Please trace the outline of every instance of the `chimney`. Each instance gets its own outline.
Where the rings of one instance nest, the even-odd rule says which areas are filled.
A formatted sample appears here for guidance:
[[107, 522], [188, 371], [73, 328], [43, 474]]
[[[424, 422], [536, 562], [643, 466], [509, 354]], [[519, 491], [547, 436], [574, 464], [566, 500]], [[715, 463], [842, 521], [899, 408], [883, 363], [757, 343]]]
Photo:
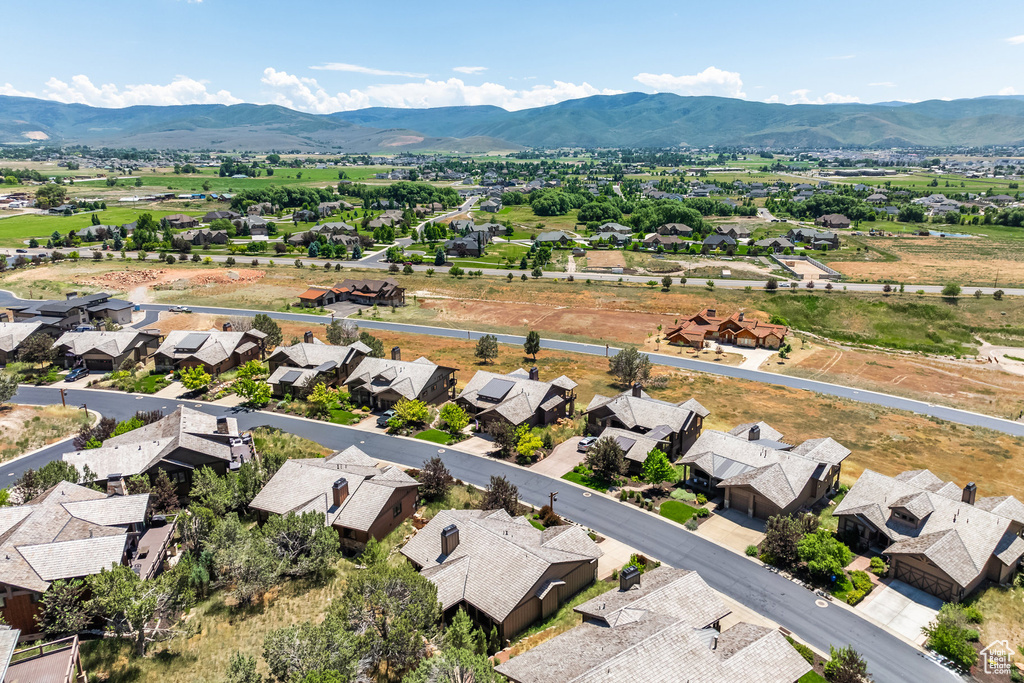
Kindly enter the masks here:
[[633, 397], [640, 398], [642, 397], [642, 385], [636, 381], [632, 386], [631, 391]]
[[227, 417], [216, 417], [216, 432], [219, 434], [229, 434], [229, 427], [227, 421]]
[[401, 351], [399, 346], [394, 346], [391, 350], [391, 359], [395, 361], [401, 361]]
[[71, 291], [66, 293], [66, 300], [70, 300], [75, 298], [77, 296], [77, 292], [75, 291]]
[[539, 381], [539, 370], [537, 366], [532, 366], [529, 371], [529, 379], [533, 381]]
[[450, 524], [443, 529], [441, 533], [441, 555], [448, 556], [456, 549], [459, 544], [459, 534], [458, 527], [454, 524]]
[[636, 566], [630, 565], [622, 570], [620, 574], [620, 591], [626, 591], [635, 586], [639, 586], [640, 582], [641, 574], [639, 570]]
[[963, 502], [973, 506], [975, 504], [977, 488], [975, 482], [970, 482], [963, 488], [962, 501]]
[[224, 322], [222, 326], [222, 330], [226, 332], [232, 330], [232, 323], [229, 321], [225, 322]]
[[743, 322], [744, 320], [744, 312], [742, 311], [740, 311], [738, 315], [738, 320], [739, 322]]
[[303, 339], [304, 343], [310, 344], [314, 342], [314, 336], [311, 330], [304, 333]]
[[716, 309], [707, 309], [706, 312], [708, 317], [717, 317], [716, 314]]
[[110, 473], [108, 476], [106, 489], [107, 495], [127, 495], [126, 485], [123, 476], [119, 473]]
[[717, 650], [717, 646], [719, 641], [719, 635], [715, 634], [712, 638], [712, 645], [711, 649], [713, 650]]
[[349, 488], [347, 478], [341, 478], [336, 480], [332, 486], [333, 502], [333, 507], [338, 507], [342, 505], [349, 495]]
[[748, 441], [756, 441], [761, 438], [760, 433], [760, 426], [756, 424], [749, 428], [748, 435]]

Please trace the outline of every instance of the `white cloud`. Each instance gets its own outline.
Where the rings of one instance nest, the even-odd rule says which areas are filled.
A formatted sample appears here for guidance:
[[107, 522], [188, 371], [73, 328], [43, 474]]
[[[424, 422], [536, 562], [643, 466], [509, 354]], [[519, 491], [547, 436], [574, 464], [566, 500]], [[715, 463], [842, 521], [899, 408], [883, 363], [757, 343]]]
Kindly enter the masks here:
[[339, 93], [332, 95], [321, 88], [315, 79], [300, 77], [267, 67], [261, 81], [273, 91], [272, 103], [289, 108], [320, 114], [330, 113], [338, 111], [369, 107], [369, 100], [366, 95], [354, 89], [349, 94]]
[[868, 87], [885, 87], [889, 88], [896, 87], [895, 83], [887, 81], [882, 82], [878, 82], [868, 83]]
[[853, 59], [857, 56], [854, 54], [845, 54], [847, 55], [842, 55], [827, 57], [826, 59], [835, 61], [838, 60], [848, 60]]
[[467, 74], [478, 74], [486, 71], [489, 67], [479, 66], [458, 66], [453, 68], [453, 71], [460, 73]]
[[1018, 93], [1013, 86], [1007, 86], [998, 91], [998, 95], [1003, 96], [1008, 96], [1017, 95]]
[[808, 89], [798, 89], [791, 92], [790, 104], [822, 104], [853, 103], [860, 102], [859, 97], [847, 95], [842, 95], [830, 92], [811, 100], [808, 96], [811, 91]]
[[66, 103], [79, 103], [93, 106], [117, 108], [138, 105], [235, 104], [243, 102], [224, 89], [214, 92], [208, 91], [205, 83], [185, 76], [177, 76], [170, 84], [164, 85], [147, 84], [129, 85], [119, 88], [113, 84], [94, 85], [88, 76], [79, 74], [71, 78], [70, 83], [52, 76], [46, 83], [43, 97]]
[[1014, 45], [1024, 44], [1024, 34], [1015, 36], [1004, 39], [1008, 43]]
[[379, 76], [397, 76], [413, 78], [425, 78], [427, 74], [400, 71], [385, 70], [351, 64], [333, 62], [318, 66], [311, 66], [310, 69], [316, 70], [348, 72]]
[[739, 73], [722, 70], [710, 65], [703, 71], [697, 74], [676, 76], [671, 74], [660, 74], [641, 73], [635, 76], [635, 80], [659, 92], [670, 92], [682, 95], [715, 95], [740, 98], [745, 97], [742, 80]]
[[27, 97], [34, 98], [38, 96], [30, 91], [21, 91], [15, 88], [9, 83], [0, 84], [0, 95], [20, 97]]

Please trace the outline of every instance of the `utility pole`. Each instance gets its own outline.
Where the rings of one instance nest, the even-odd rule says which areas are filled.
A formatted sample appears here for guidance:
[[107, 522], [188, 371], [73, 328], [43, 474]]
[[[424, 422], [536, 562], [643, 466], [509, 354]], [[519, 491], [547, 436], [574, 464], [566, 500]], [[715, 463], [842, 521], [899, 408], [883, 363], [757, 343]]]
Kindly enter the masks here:
[[553, 513], [554, 504], [557, 500], [558, 491], [549, 493], [549, 505]]
[[66, 407], [65, 394], [66, 390], [64, 388], [60, 388], [60, 392], [62, 403], [62, 407]]

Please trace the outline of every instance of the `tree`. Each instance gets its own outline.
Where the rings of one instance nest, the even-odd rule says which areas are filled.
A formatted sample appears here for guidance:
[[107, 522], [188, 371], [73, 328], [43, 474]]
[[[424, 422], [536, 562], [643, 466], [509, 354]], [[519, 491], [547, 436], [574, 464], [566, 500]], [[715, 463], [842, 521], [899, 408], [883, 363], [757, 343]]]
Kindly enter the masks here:
[[769, 277], [765, 285], [765, 289], [768, 291], [776, 291], [778, 288], [778, 282], [777, 278], [773, 277]]
[[484, 334], [478, 341], [475, 350], [474, 355], [486, 363], [489, 363], [498, 357], [498, 342], [496, 336], [489, 334]]
[[530, 429], [524, 425], [519, 431], [519, 438], [516, 446], [516, 450], [519, 455], [524, 458], [532, 458], [539, 449], [543, 447], [544, 443], [543, 439], [537, 435]]
[[518, 513], [519, 503], [517, 487], [508, 481], [506, 477], [492, 475], [481, 503], [481, 509], [486, 510], [504, 509], [510, 515], [515, 517]]
[[269, 543], [274, 555], [282, 565], [282, 574], [298, 577], [309, 576], [318, 581], [324, 580], [330, 572], [340, 553], [340, 543], [337, 531], [324, 523], [324, 514], [320, 512], [309, 512], [298, 515], [290, 511], [287, 515], [271, 515], [261, 530], [263, 539]]
[[256, 406], [264, 405], [270, 401], [272, 394], [271, 386], [266, 382], [258, 381], [248, 377], [243, 377], [235, 382], [232, 387], [237, 395], [245, 399], [248, 404]]
[[421, 470], [419, 479], [420, 485], [420, 493], [426, 500], [443, 500], [448, 494], [454, 482], [453, 478], [440, 456], [434, 456], [429, 460], [425, 461]]
[[603, 437], [594, 442], [587, 451], [586, 462], [597, 477], [606, 481], [612, 481], [616, 477], [626, 472], [627, 466], [623, 449], [615, 439], [608, 437]]
[[443, 246], [439, 245], [435, 253], [434, 264], [436, 266], [444, 266], [446, 262], [446, 254]]
[[348, 580], [344, 594], [331, 608], [350, 632], [355, 633], [359, 639], [359, 647], [370, 671], [381, 671], [392, 677], [407, 669], [424, 654], [426, 643], [435, 635], [441, 615], [436, 586], [407, 563], [396, 566], [381, 562], [356, 574]]
[[1001, 301], [1004, 295], [1004, 291], [1000, 289], [993, 291], [993, 298], [998, 301]]
[[229, 662], [225, 683], [263, 683], [263, 678], [257, 671], [257, 659], [253, 656], [248, 656], [236, 651], [232, 656]]
[[42, 365], [52, 363], [56, 356], [57, 350], [54, 344], [53, 338], [49, 335], [42, 332], [36, 332], [23, 341], [18, 351], [19, 359], [37, 365]]
[[189, 496], [192, 501], [201, 506], [210, 509], [216, 516], [221, 517], [231, 508], [233, 495], [226, 477], [219, 476], [212, 468], [204, 466], [195, 472]]
[[969, 618], [962, 605], [951, 603], [945, 603], [934, 620], [921, 630], [927, 637], [926, 646], [955, 663], [957, 667], [966, 672], [977, 663], [978, 654], [971, 642], [978, 640], [978, 632], [971, 627]]
[[531, 272], [531, 276], [536, 279], [543, 277], [543, 271], [539, 266], [535, 266]]
[[40, 598], [40, 609], [36, 619], [45, 634], [51, 638], [60, 638], [76, 634], [85, 629], [90, 621], [90, 616], [85, 605], [86, 584], [82, 579], [55, 580]]
[[384, 358], [384, 349], [383, 342], [364, 330], [359, 335], [359, 341], [369, 347], [371, 351], [369, 355], [375, 358]]
[[796, 563], [798, 556], [798, 545], [803, 535], [800, 522], [790, 515], [777, 515], [767, 518], [765, 536], [760, 548], [767, 562], [786, 569]]
[[454, 647], [445, 647], [440, 653], [423, 661], [415, 670], [403, 678], [403, 683], [500, 683], [505, 680], [494, 669], [489, 659], [483, 654], [474, 652], [472, 648]]
[[656, 448], [649, 452], [643, 464], [643, 477], [646, 482], [656, 485], [669, 480], [675, 476], [675, 471], [665, 453], [659, 449]]
[[852, 646], [837, 648], [830, 646], [831, 660], [824, 663], [824, 673], [826, 680], [832, 683], [871, 683], [872, 680], [867, 670], [867, 663]]
[[0, 405], [9, 402], [17, 392], [18, 386], [18, 379], [16, 375], [10, 372], [4, 371], [0, 371]]
[[208, 386], [212, 380], [211, 377], [202, 366], [195, 366], [181, 370], [180, 376], [182, 384], [190, 391], [198, 391]]
[[338, 683], [347, 683], [356, 679], [359, 654], [357, 647], [357, 636], [350, 631], [336, 614], [329, 613], [323, 623], [318, 625], [308, 622], [275, 630], [268, 633], [263, 642], [263, 656], [267, 663], [271, 676], [282, 683], [301, 682], [317, 680], [309, 677], [328, 672], [336, 675]]
[[662, 289], [667, 292], [671, 286], [673, 281], [671, 276], [667, 275], [662, 278]]
[[502, 457], [508, 457], [514, 449], [518, 441], [516, 430], [511, 424], [504, 420], [493, 420], [486, 426], [487, 432], [493, 436]]
[[253, 359], [240, 366], [236, 371], [237, 378], [253, 378], [260, 377], [267, 374], [267, 370], [260, 361]]
[[311, 417], [320, 417], [329, 416], [331, 408], [336, 404], [338, 395], [337, 390], [326, 386], [323, 382], [319, 382], [308, 395], [306, 399], [308, 406], [307, 415]]
[[281, 344], [283, 339], [283, 335], [280, 326], [268, 315], [264, 313], [259, 313], [254, 316], [252, 324], [253, 329], [263, 332], [267, 335], [265, 342], [266, 348], [270, 349]]
[[178, 508], [178, 497], [177, 492], [166, 471], [162, 469], [158, 469], [157, 473], [150, 492], [150, 501], [154, 511], [158, 513], [164, 513], [172, 511]]
[[798, 557], [807, 564], [808, 571], [822, 581], [833, 581], [838, 577], [842, 576], [844, 568], [852, 559], [852, 554], [848, 547], [837, 539], [831, 531], [825, 528], [819, 528], [814, 532], [805, 535], [798, 543]]
[[27, 469], [13, 486], [16, 497], [20, 502], [27, 502], [53, 486], [64, 481], [77, 484], [83, 481], [92, 481], [96, 480], [96, 475], [85, 466], [81, 475], [73, 464], [60, 460], [55, 460], [48, 463], [37, 470]]
[[627, 386], [637, 383], [644, 385], [649, 381], [652, 368], [652, 364], [648, 356], [640, 352], [634, 347], [627, 347], [609, 359], [610, 370], [612, 374], [616, 376], [620, 384]]
[[534, 361], [536, 361], [536, 356], [541, 347], [541, 339], [538, 331], [532, 330], [527, 333], [524, 345], [524, 352], [533, 357]]
[[396, 415], [406, 423], [424, 424], [430, 419], [430, 410], [425, 402], [418, 400], [409, 400], [403, 397], [393, 407]]
[[944, 285], [942, 291], [942, 295], [946, 297], [957, 297], [961, 294], [962, 289], [960, 285], [956, 283], [948, 283]]
[[441, 407], [440, 416], [442, 422], [446, 425], [446, 429], [450, 434], [454, 436], [460, 433], [469, 423], [469, 416], [462, 407], [455, 403], [450, 402]]
[[226, 515], [210, 531], [205, 543], [207, 549], [212, 555], [220, 582], [228, 588], [228, 594], [241, 603], [247, 603], [264, 594], [277, 582], [283, 567], [280, 559], [275, 556], [273, 548], [256, 528], [249, 529], [239, 521], [237, 514], [233, 512]]

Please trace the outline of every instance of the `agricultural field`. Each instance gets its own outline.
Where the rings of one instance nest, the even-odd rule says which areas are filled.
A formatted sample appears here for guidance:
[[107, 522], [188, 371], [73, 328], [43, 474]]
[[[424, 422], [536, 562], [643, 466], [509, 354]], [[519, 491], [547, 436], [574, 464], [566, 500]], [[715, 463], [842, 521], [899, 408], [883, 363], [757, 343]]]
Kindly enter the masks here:
[[77, 213], [71, 216], [54, 216], [29, 214], [0, 219], [0, 246], [13, 247], [22, 247], [29, 238], [38, 238], [42, 244], [55, 230], [66, 236], [69, 231], [83, 229], [92, 225], [92, 216], [97, 214], [102, 225], [119, 225], [137, 220], [138, 216], [144, 213], [150, 213], [157, 221], [164, 216], [176, 213], [184, 213], [196, 216], [202, 216], [208, 211], [215, 210], [215, 208], [171, 210], [155, 210], [149, 207], [143, 209], [114, 207], [102, 211]]

